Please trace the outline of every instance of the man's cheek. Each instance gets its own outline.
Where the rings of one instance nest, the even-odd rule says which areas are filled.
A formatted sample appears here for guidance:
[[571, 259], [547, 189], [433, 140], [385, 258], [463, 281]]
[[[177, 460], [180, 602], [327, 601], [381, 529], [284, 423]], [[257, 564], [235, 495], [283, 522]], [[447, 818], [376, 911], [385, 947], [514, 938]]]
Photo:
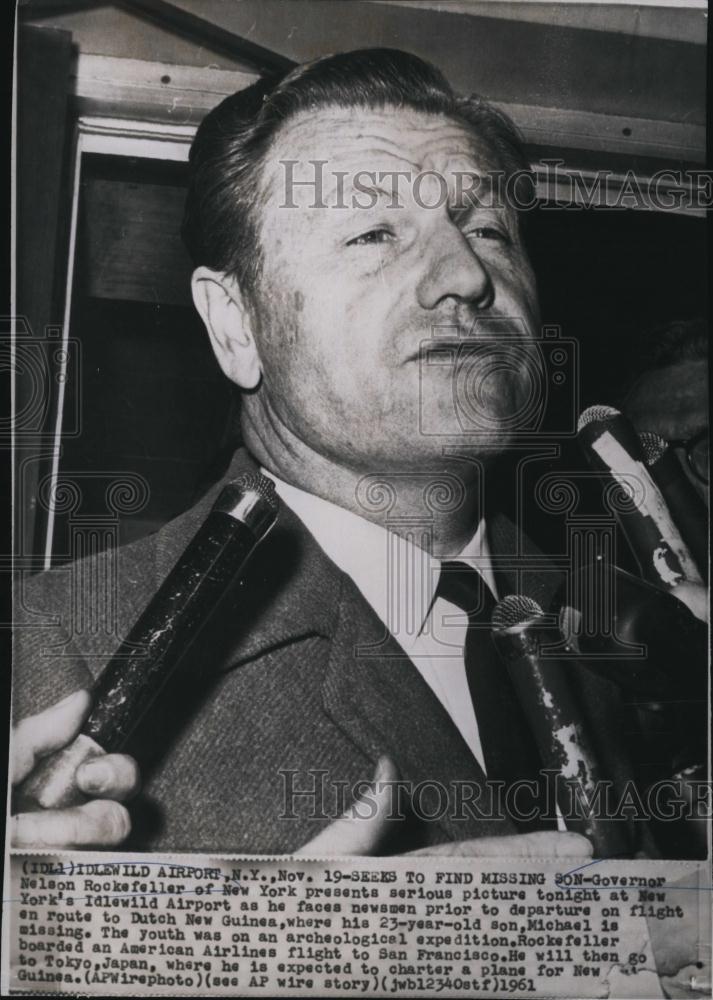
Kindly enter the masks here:
[[517, 255], [510, 263], [503, 276], [503, 287], [510, 306], [510, 318], [523, 320], [528, 326], [539, 321], [539, 300], [534, 273], [528, 261], [522, 255]]
[[299, 326], [297, 322], [288, 320], [282, 326], [282, 331], [283, 345], [289, 348], [295, 348], [298, 344], [300, 339]]

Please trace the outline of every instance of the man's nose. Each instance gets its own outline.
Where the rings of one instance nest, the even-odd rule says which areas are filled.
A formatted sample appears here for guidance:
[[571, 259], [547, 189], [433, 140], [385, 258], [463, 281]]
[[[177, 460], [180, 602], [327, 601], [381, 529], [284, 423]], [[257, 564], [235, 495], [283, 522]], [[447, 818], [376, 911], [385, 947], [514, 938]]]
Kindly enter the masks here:
[[479, 308], [488, 308], [494, 300], [494, 287], [487, 267], [455, 224], [448, 222], [438, 228], [438, 233], [432, 232], [423, 264], [422, 276], [417, 287], [417, 295], [419, 303], [423, 309], [435, 309], [442, 301], [450, 298], [466, 302]]

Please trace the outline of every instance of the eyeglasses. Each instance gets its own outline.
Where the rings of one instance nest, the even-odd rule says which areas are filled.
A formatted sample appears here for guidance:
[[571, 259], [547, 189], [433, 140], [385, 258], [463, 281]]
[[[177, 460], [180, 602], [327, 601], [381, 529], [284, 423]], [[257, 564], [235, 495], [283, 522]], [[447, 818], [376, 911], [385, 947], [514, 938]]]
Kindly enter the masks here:
[[679, 448], [684, 450], [689, 467], [696, 478], [704, 484], [709, 485], [709, 428], [704, 428], [686, 440], [669, 440], [668, 445], [672, 448]]

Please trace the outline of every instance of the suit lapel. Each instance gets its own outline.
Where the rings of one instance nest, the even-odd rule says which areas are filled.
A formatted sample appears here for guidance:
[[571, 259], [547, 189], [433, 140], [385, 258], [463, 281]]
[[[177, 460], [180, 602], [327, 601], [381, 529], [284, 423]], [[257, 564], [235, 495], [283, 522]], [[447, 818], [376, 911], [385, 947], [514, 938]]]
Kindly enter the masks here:
[[[382, 755], [390, 756], [400, 777], [418, 797], [416, 812], [439, 826], [448, 839], [463, 839], [491, 833], [513, 832], [510, 826], [505, 831], [502, 820], [488, 821], [483, 772], [447, 712], [408, 656], [389, 634], [350, 579], [344, 578], [338, 625], [333, 636], [331, 656], [323, 687], [324, 708], [333, 720], [365, 754], [375, 761]], [[463, 799], [470, 797], [478, 804], [483, 815], [462, 805]]]
[[[229, 644], [221, 653], [224, 671], [262, 655], [273, 649], [313, 635], [329, 637], [333, 634], [338, 608], [340, 573], [293, 511], [282, 503], [275, 525], [256, 549], [241, 572], [239, 580], [222, 599], [218, 613], [224, 621]], [[244, 474], [257, 472], [256, 463], [244, 449], [238, 449], [222, 482], [214, 486], [198, 505], [173, 524], [175, 539], [164, 540], [163, 549], [170, 553], [162, 558], [163, 563], [175, 561], [172, 549], [182, 551], [186, 541], [204, 520], [221, 489], [228, 482]]]

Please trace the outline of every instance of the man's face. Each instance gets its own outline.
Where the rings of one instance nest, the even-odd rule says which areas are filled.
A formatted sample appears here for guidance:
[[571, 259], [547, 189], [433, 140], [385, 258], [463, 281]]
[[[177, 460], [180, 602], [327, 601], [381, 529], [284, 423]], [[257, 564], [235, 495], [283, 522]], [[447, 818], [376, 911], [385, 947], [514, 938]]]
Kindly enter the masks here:
[[[268, 408], [272, 427], [277, 420], [320, 455], [361, 471], [416, 468], [425, 460], [440, 456], [445, 440], [476, 451], [485, 443], [503, 447], [533, 385], [523, 371], [522, 343], [530, 343], [538, 320], [535, 280], [521, 241], [516, 210], [485, 196], [483, 205], [464, 196], [475, 176], [502, 169], [488, 146], [451, 119], [402, 109], [370, 110], [329, 108], [290, 119], [277, 134], [264, 166], [261, 240], [264, 268], [256, 295], [257, 341], [263, 372], [258, 404]], [[471, 348], [489, 334], [491, 346], [474, 358], [467, 350], [456, 357], [458, 343]], [[440, 346], [442, 364], [426, 364], [422, 343]], [[470, 394], [460, 415], [453, 387]], [[322, 176], [322, 191], [314, 190], [315, 176]]]
[[[648, 431], [658, 434], [667, 441], [686, 441], [708, 426], [709, 415], [708, 400], [708, 362], [704, 359], [692, 359], [647, 372], [637, 382], [626, 400], [625, 413], [638, 431]], [[701, 496], [708, 502], [708, 488], [692, 471], [684, 453], [677, 448], [677, 456], [687, 476]]]

